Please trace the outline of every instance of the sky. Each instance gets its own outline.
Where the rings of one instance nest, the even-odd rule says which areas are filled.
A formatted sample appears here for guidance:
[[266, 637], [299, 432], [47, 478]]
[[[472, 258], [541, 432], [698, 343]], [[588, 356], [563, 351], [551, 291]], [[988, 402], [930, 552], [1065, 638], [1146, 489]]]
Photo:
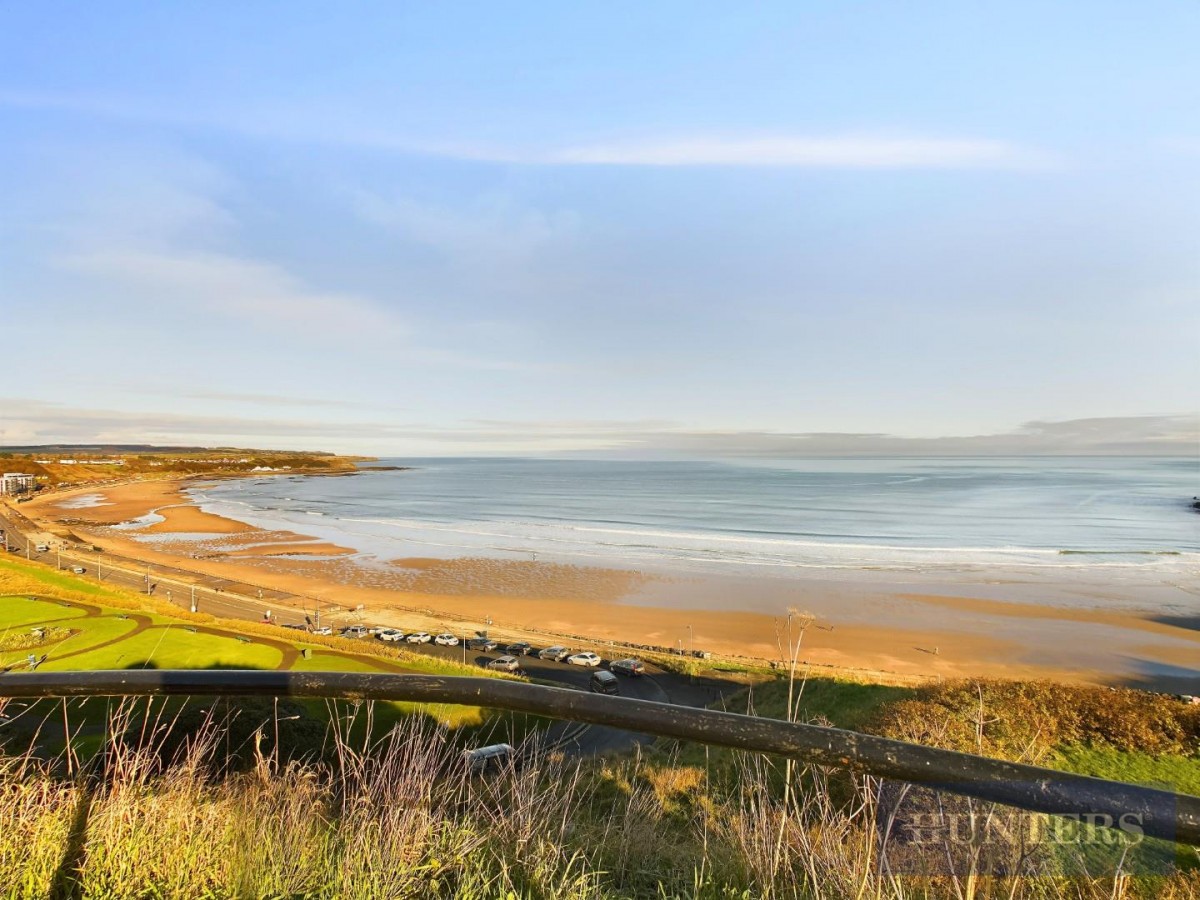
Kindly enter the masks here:
[[1197, 452], [1200, 364], [1200, 6], [1193, 2], [633, 3], [47, 3], [0, 5], [0, 306], [7, 321], [0, 403], [0, 444], [104, 441], [268, 446], [392, 455], [484, 454], [787, 455], [887, 452]]

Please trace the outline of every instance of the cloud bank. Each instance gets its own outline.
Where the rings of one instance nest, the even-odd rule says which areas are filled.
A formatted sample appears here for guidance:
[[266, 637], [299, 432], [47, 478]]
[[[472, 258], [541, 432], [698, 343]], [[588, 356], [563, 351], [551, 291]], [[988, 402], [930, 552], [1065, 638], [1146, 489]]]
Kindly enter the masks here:
[[202, 443], [362, 452], [380, 455], [584, 455], [621, 458], [737, 458], [774, 459], [852, 456], [995, 456], [1050, 455], [1174, 456], [1200, 458], [1200, 416], [1157, 416], [1094, 418], [1052, 422], [1030, 422], [1008, 433], [920, 438], [864, 433], [800, 433], [700, 430], [660, 421], [577, 421], [573, 422], [469, 421], [450, 426], [398, 421], [362, 409], [362, 404], [348, 403], [345, 410], [362, 414], [326, 422], [291, 417], [194, 415], [78, 408], [34, 401], [0, 398], [0, 446], [48, 443]]

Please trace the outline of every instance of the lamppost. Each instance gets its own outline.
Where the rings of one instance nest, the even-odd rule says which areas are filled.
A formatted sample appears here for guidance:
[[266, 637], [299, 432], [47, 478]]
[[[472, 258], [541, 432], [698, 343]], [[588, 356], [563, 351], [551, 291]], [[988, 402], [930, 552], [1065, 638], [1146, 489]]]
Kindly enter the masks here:
[[689, 652], [694, 652], [693, 626], [690, 624], [687, 625], [688, 635], [689, 633], [688, 648]]
[[191, 589], [190, 612], [195, 613], [198, 611], [196, 597], [196, 589], [195, 585], [191, 585]]

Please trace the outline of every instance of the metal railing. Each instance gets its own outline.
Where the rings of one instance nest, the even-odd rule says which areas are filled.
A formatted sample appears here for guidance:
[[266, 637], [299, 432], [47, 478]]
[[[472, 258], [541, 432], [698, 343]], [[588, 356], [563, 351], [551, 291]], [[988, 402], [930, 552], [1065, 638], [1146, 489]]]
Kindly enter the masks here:
[[0, 675], [0, 697], [27, 698], [188, 695], [259, 696], [402, 701], [475, 705], [621, 728], [659, 736], [787, 757], [808, 763], [851, 770], [1037, 812], [1070, 816], [1095, 825], [1114, 827], [1133, 821], [1145, 835], [1200, 847], [1200, 797], [944, 750], [838, 729], [490, 678], [420, 675], [277, 671], [205, 671], [138, 670], [15, 674]]

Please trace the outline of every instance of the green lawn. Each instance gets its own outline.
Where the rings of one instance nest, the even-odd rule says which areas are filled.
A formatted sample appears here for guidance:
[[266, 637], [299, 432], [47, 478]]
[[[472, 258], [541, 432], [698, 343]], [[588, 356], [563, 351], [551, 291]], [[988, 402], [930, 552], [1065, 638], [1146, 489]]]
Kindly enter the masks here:
[[235, 638], [192, 632], [179, 625], [153, 627], [114, 644], [56, 662], [52, 651], [49, 660], [39, 668], [45, 670], [88, 670], [142, 668], [181, 669], [217, 668], [228, 669], [278, 669], [283, 655], [277, 648], [257, 643], [243, 643]]
[[186, 621], [151, 613], [132, 613], [98, 604], [99, 616], [61, 601], [14, 596], [0, 597], [0, 635], [9, 629], [25, 631], [53, 620], [65, 620], [60, 624], [78, 632], [65, 640], [47, 645], [44, 649], [12, 651], [0, 655], [0, 666], [22, 662], [30, 652], [49, 657], [39, 668], [48, 671], [142, 668], [217, 668], [278, 669], [285, 659], [280, 644], [296, 649], [294, 668], [307, 671], [349, 671], [376, 672], [390, 670], [373, 662], [372, 657], [331, 653], [318, 647], [309, 647], [311, 659], [304, 659], [300, 654], [305, 645], [285, 638], [287, 631], [268, 641], [254, 635], [240, 636], [234, 632], [215, 634], [193, 628]]
[[[13, 630], [25, 631], [54, 620], [78, 632], [62, 641], [37, 648], [0, 652], [0, 666], [14, 666], [14, 671], [21, 672], [29, 653], [47, 657], [39, 671], [89, 671], [154, 667], [161, 669], [279, 669], [286, 658], [279, 645], [296, 649], [289, 668], [300, 671], [393, 672], [399, 663], [409, 672], [462, 673], [438, 659], [395, 660], [389, 665], [371, 655], [333, 652], [324, 647], [286, 639], [286, 630], [268, 640], [254, 634], [240, 635], [233, 630], [216, 634], [197, 629], [186, 621], [148, 612], [131, 612], [87, 601], [99, 609], [99, 616], [62, 601], [15, 595], [0, 597], [0, 634]], [[488, 718], [479, 707], [379, 702], [375, 714], [377, 724], [388, 724], [412, 714], [428, 715], [452, 727], [478, 726]], [[306, 659], [301, 652], [306, 648], [311, 655]]]
[[329, 671], [352, 672], [376, 672], [393, 671], [375, 664], [371, 657], [347, 657], [314, 649], [310, 659], [299, 658], [290, 668], [296, 671]]
[[64, 606], [55, 601], [35, 600], [20, 596], [0, 598], [0, 633], [13, 629], [24, 629], [56, 619], [73, 618], [86, 615], [86, 611], [72, 606]]

